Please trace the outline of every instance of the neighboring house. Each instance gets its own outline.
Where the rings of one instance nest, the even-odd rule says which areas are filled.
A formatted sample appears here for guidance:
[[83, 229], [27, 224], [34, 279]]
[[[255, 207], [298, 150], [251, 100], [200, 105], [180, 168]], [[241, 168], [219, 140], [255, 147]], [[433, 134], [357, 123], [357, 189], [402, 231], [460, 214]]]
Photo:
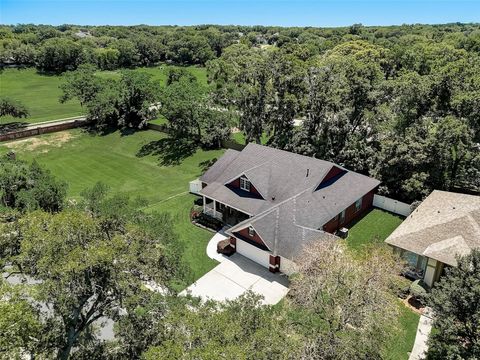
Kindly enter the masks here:
[[467, 255], [474, 248], [480, 247], [480, 196], [476, 196], [435, 190], [420, 204], [386, 240], [387, 243], [397, 248], [411, 267], [410, 276], [424, 279], [425, 283], [430, 287], [441, 276], [446, 266], [457, 266], [456, 256]]
[[237, 252], [267, 267], [272, 271], [291, 272], [294, 266], [293, 260], [299, 255], [303, 248], [313, 241], [335, 238], [334, 232], [365, 213], [372, 205], [375, 190], [379, 186], [379, 181], [351, 171], [333, 163], [255, 144], [249, 144], [242, 151], [228, 150], [200, 179], [203, 188], [198, 192], [203, 198], [204, 212], [231, 226], [226, 232], [231, 236], [230, 240]]

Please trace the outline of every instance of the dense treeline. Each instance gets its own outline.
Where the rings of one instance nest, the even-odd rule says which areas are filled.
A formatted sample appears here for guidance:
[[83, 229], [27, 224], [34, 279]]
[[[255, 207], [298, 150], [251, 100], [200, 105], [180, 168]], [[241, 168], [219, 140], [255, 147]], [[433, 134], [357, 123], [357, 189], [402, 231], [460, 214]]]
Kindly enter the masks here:
[[[333, 161], [382, 180], [382, 193], [408, 202], [421, 199], [433, 189], [479, 192], [480, 183], [480, 26], [473, 24], [448, 24], [439, 26], [413, 25], [382, 27], [364, 27], [360, 25], [334, 29], [223, 26], [169, 27], [136, 26], [132, 27], [104, 26], [98, 27], [17, 25], [0, 27], [2, 59], [7, 62], [36, 66], [39, 70], [60, 72], [80, 68], [79, 75], [72, 75], [63, 100], [78, 98], [92, 117], [103, 123], [124, 126], [141, 127], [158, 112], [166, 118], [173, 136], [192, 139], [204, 146], [218, 146], [229, 134], [230, 128], [237, 127], [245, 134], [246, 140], [258, 142], [266, 135], [269, 145]], [[203, 86], [185, 72], [170, 73], [165, 89], [158, 89], [147, 77], [124, 73], [119, 81], [93, 80], [95, 70], [90, 65], [105, 69], [152, 65], [159, 62], [205, 65], [208, 69], [209, 87]], [[303, 119], [303, 125], [295, 128], [293, 119]], [[159, 101], [163, 106], [152, 109], [149, 105]]]
[[[239, 127], [245, 134], [247, 141], [260, 142], [263, 134], [267, 133], [269, 145], [339, 163], [349, 168], [375, 177], [382, 181], [382, 193], [408, 202], [419, 200], [434, 189], [470, 191], [480, 191], [480, 55], [478, 51], [468, 51], [446, 42], [437, 43], [425, 38], [408, 36], [395, 48], [387, 48], [362, 40], [354, 40], [340, 44], [323, 54], [304, 60], [282, 48], [262, 50], [239, 44], [228, 47], [219, 58], [208, 63], [210, 79], [214, 85], [212, 94], [217, 104], [237, 111], [239, 115]], [[294, 118], [303, 119], [303, 125], [294, 127]]]
[[[21, 24], [0, 26], [0, 60], [4, 63], [30, 66], [35, 65], [39, 70], [60, 72], [73, 69], [83, 63], [93, 63], [103, 69], [113, 69], [121, 67], [144, 66], [166, 61], [182, 64], [198, 64], [203, 65], [209, 60], [219, 57], [227, 47], [235, 43], [241, 43], [247, 46], [264, 48], [270, 46], [281, 48], [303, 60], [322, 54], [342, 43], [360, 39], [391, 50], [393, 56], [403, 57], [408, 62], [415, 61], [414, 44], [424, 41], [431, 43], [448, 43], [456, 48], [476, 52], [480, 51], [480, 30], [478, 25], [460, 24], [436, 25], [411, 25], [380, 27], [364, 27], [360, 24], [341, 28], [292, 28], [253, 26], [225, 26], [207, 25], [187, 27], [167, 26], [86, 26], [64, 25], [58, 26]], [[405, 47], [413, 45], [406, 53]]]

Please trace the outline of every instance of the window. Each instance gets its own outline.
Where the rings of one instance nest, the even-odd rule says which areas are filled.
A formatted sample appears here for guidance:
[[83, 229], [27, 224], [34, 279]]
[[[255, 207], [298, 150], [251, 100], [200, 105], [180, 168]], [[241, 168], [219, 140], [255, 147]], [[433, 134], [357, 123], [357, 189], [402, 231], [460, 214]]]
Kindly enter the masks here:
[[358, 211], [361, 209], [362, 205], [362, 198], [361, 198], [355, 202], [355, 210]]
[[246, 191], [250, 191], [250, 182], [247, 178], [242, 176], [240, 179], [240, 187], [241, 189]]
[[248, 230], [248, 234], [251, 238], [252, 237], [255, 235], [255, 231], [253, 227], [251, 226], [249, 226]]
[[340, 223], [344, 223], [345, 219], [345, 213], [346, 213], [344, 209], [340, 214]]
[[402, 257], [407, 263], [411, 271], [415, 272], [418, 275], [422, 277], [425, 271], [427, 264], [427, 258], [423, 256], [407, 251], [402, 251]]

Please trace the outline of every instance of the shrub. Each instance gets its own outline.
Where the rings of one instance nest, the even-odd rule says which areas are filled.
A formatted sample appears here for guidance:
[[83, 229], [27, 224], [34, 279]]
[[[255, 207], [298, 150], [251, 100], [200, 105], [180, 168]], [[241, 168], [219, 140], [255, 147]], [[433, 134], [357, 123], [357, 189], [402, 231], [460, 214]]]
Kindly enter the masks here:
[[194, 221], [199, 224], [206, 227], [214, 230], [217, 231], [221, 230], [223, 226], [223, 222], [203, 213], [201, 213], [195, 218], [193, 218]]
[[395, 276], [392, 282], [391, 287], [394, 292], [398, 297], [402, 299], [406, 299], [410, 293], [410, 289], [412, 282], [404, 277], [402, 276]]
[[410, 286], [410, 293], [414, 299], [418, 301], [423, 304], [428, 293], [428, 286], [422, 281], [424, 280], [418, 279], [420, 280], [415, 280]]

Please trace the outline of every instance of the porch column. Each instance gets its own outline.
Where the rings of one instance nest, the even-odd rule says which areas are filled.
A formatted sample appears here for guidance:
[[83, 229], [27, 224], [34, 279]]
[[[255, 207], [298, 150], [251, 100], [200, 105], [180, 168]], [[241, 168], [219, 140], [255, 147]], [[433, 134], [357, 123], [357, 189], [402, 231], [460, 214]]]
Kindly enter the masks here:
[[273, 273], [279, 272], [280, 268], [280, 256], [276, 256], [270, 255], [269, 258], [269, 271]]
[[236, 238], [231, 236], [229, 240], [230, 240], [230, 246], [234, 248], [236, 252], [236, 240], [237, 240]]
[[206, 206], [206, 199], [204, 195], [203, 197], [203, 211], [205, 214]]
[[216, 213], [217, 213], [216, 206], [216, 201], [214, 198], [213, 203], [213, 217], [216, 218], [217, 218]]
[[438, 261], [434, 260], [435, 259], [428, 258], [427, 266], [425, 271], [424, 280], [426, 284], [431, 288], [435, 280], [435, 275]]

